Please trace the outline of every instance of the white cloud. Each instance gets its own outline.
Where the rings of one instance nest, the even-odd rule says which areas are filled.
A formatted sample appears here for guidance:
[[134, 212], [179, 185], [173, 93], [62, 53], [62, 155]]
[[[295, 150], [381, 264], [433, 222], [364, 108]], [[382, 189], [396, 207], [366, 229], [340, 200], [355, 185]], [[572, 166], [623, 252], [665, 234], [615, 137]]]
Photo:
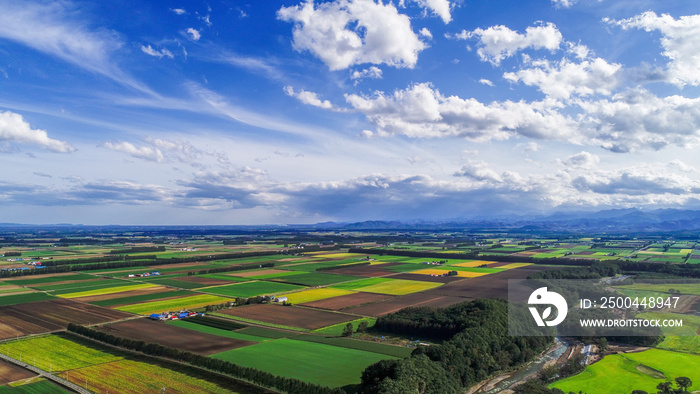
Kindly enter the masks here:
[[603, 19], [606, 22], [620, 26], [624, 29], [639, 28], [649, 32], [657, 30], [662, 34], [661, 43], [664, 50], [663, 55], [670, 59], [667, 70], [667, 78], [669, 82], [681, 87], [687, 85], [696, 86], [700, 84], [700, 15], [681, 16], [678, 20], [667, 14], [659, 16], [653, 12], [649, 11], [628, 19], [618, 20]]
[[303, 103], [309, 105], [325, 109], [334, 109], [334, 107], [330, 101], [326, 100], [321, 100], [315, 92], [306, 91], [302, 89], [298, 92], [294, 91], [293, 87], [289, 86], [285, 86], [284, 89], [285, 93], [290, 96], [296, 98]]
[[162, 152], [157, 148], [145, 146], [139, 148], [128, 142], [105, 142], [102, 146], [109, 149], [125, 153], [133, 157], [149, 161], [162, 162], [164, 159]]
[[428, 9], [441, 18], [446, 25], [452, 20], [450, 12], [451, 12], [449, 0], [413, 0], [420, 6]]
[[360, 70], [360, 71], [356, 70], [352, 72], [350, 78], [357, 81], [367, 78], [372, 79], [382, 79], [382, 70], [375, 66], [372, 66], [367, 69]]
[[428, 29], [424, 27], [419, 32], [422, 36], [427, 38], [432, 40], [433, 36], [429, 29]]
[[460, 33], [453, 35], [448, 35], [448, 37], [457, 39], [466, 40], [475, 38], [479, 40], [478, 45], [477, 53], [482, 61], [488, 61], [494, 65], [499, 65], [501, 61], [514, 55], [519, 51], [529, 48], [538, 49], [546, 49], [553, 51], [559, 48], [562, 41], [562, 35], [554, 24], [550, 23], [546, 23], [526, 28], [525, 34], [521, 34], [502, 25], [490, 27], [486, 29], [478, 28], [472, 31], [468, 31], [464, 30]]
[[454, 176], [465, 177], [480, 181], [489, 181], [499, 183], [503, 182], [503, 178], [495, 171], [489, 167], [487, 163], [483, 161], [468, 161], [459, 171], [454, 174]]
[[32, 129], [28, 122], [25, 121], [21, 115], [8, 111], [0, 112], [0, 141], [8, 143], [20, 143], [37, 145], [55, 152], [62, 153], [74, 152], [77, 149], [66, 142], [53, 139], [48, 137], [48, 132], [38, 129]]
[[405, 90], [397, 90], [391, 95], [376, 91], [373, 96], [346, 95], [346, 101], [356, 110], [364, 114], [368, 120], [377, 126], [378, 135], [397, 134], [420, 138], [449, 137], [463, 137], [477, 141], [502, 140], [518, 135], [534, 138], [576, 140], [576, 136], [571, 134], [575, 125], [572, 120], [560, 114], [543, 102], [528, 103], [507, 101], [484, 104], [473, 98], [465, 99], [455, 96], [446, 97], [427, 83], [413, 85]]
[[186, 13], [186, 9], [176, 8], [174, 9], [169, 9], [173, 12], [178, 15], [182, 15]]
[[566, 8], [570, 8], [571, 7], [579, 1], [577, 0], [552, 0], [552, 4], [553, 2], [556, 7]]
[[522, 82], [527, 85], [537, 87], [540, 91], [549, 96], [566, 99], [573, 95], [586, 96], [595, 94], [610, 95], [619, 83], [619, 72], [623, 66], [616, 63], [611, 64], [600, 58], [574, 63], [565, 58], [557, 62], [551, 62], [547, 60], [530, 61], [530, 68], [523, 68], [516, 72], [509, 72], [504, 74], [504, 78], [512, 82]]
[[485, 85], [492, 87], [494, 86], [493, 82], [487, 79], [483, 78], [479, 80], [479, 83]]
[[186, 31], [187, 35], [188, 33], [190, 37], [193, 41], [198, 41], [201, 37], [201, 33], [197, 30], [193, 28], [188, 28]]
[[600, 161], [599, 157], [586, 151], [582, 151], [578, 153], [569, 157], [565, 160], [563, 162], [565, 165], [573, 167], [587, 169], [591, 169], [595, 168]]
[[662, 168], [645, 165], [614, 170], [586, 172], [572, 180], [572, 186], [579, 191], [589, 191], [599, 194], [614, 194], [626, 196], [648, 196], [669, 194], [678, 195], [696, 194], [700, 192], [700, 181], [681, 174], [669, 173], [666, 168]]
[[93, 31], [87, 27], [87, 23], [75, 17], [80, 14], [69, 2], [40, 3], [29, 1], [16, 1], [0, 0], [0, 38], [8, 39], [63, 60], [88, 71], [103, 75], [113, 80], [144, 92], [150, 92], [150, 90], [126, 74], [116, 66], [114, 61], [110, 58], [110, 54], [121, 47], [122, 43], [116, 34], [107, 30]]
[[141, 51], [149, 55], [160, 58], [164, 57], [164, 56], [172, 59], [174, 57], [173, 55], [168, 49], [164, 48], [159, 51], [152, 48], [151, 45], [145, 46], [141, 45]]
[[383, 4], [368, 0], [338, 0], [315, 5], [313, 0], [308, 0], [300, 5], [281, 8], [277, 14], [279, 19], [294, 23], [293, 34], [293, 45], [296, 50], [301, 51], [307, 50], [319, 58], [332, 70], [345, 69], [353, 65], [369, 63], [374, 64], [386, 64], [391, 66], [413, 68], [418, 60], [418, 53], [426, 48], [411, 28], [410, 20], [406, 15], [400, 14], [392, 3]]

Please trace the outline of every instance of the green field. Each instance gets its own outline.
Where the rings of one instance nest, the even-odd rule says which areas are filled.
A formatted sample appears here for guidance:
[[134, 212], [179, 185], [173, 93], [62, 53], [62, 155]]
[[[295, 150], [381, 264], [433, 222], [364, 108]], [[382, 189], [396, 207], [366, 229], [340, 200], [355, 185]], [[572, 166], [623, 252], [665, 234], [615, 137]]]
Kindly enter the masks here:
[[55, 295], [65, 294], [100, 289], [123, 286], [130, 286], [138, 283], [136, 283], [129, 281], [114, 279], [97, 279], [95, 280], [88, 280], [75, 283], [40, 286], [31, 286], [34, 288], [43, 291], [48, 291]]
[[242, 329], [235, 331], [242, 334], [249, 335], [271, 339], [276, 339], [283, 338], [287, 337], [291, 335], [297, 335], [292, 333], [272, 329], [260, 327], [250, 327]]
[[253, 281], [244, 283], [212, 287], [202, 290], [209, 293], [235, 297], [241, 297], [245, 298], [254, 296], [276, 294], [305, 288], [303, 286], [263, 281]]
[[383, 359], [394, 359], [394, 357], [354, 349], [342, 348], [318, 343], [299, 341], [288, 339], [278, 339], [213, 355], [212, 357], [233, 362], [240, 365], [256, 368], [277, 375], [294, 378], [331, 387], [339, 387], [359, 383], [362, 371], [368, 366]]
[[178, 311], [182, 309], [189, 309], [201, 307], [208, 305], [218, 304], [230, 301], [230, 299], [222, 297], [210, 295], [197, 295], [195, 296], [166, 300], [150, 302], [119, 307], [115, 309], [127, 312], [146, 315], [154, 313], [158, 313], [166, 311]]
[[[149, 278], [140, 278], [139, 282], [143, 282], [162, 285], [167, 286], [184, 289], [196, 289], [208, 286], [207, 285], [199, 283], [185, 281], [169, 278], [147, 277]], [[181, 275], [177, 275], [176, 277], [182, 277]]]
[[39, 292], [37, 293], [32, 293], [13, 295], [0, 296], [0, 306], [6, 306], [27, 303], [29, 302], [42, 301], [56, 298], [45, 293]]
[[59, 275], [41, 278], [21, 279], [8, 280], [6, 283], [11, 284], [22, 286], [41, 284], [48, 283], [68, 281], [78, 281], [96, 279], [94, 275], [82, 274]]
[[58, 335], [43, 336], [0, 343], [0, 352], [16, 359], [21, 358], [26, 362], [45, 370], [64, 371], [117, 360], [121, 358], [111, 354], [87, 347]]
[[60, 297], [65, 298], [75, 298], [110, 294], [117, 293], [135, 290], [139, 290], [149, 288], [157, 287], [156, 285], [150, 284], [132, 284], [134, 285], [103, 288], [77, 292], [61, 294]]
[[360, 350], [401, 358], [408, 357], [412, 352], [414, 348], [403, 347], [390, 345], [374, 342], [364, 341], [341, 337], [332, 337], [304, 334], [290, 337], [290, 339], [307, 342], [320, 343], [344, 348]]
[[285, 282], [309, 286], [327, 285], [361, 279], [362, 277], [343, 275], [337, 275], [325, 273], [302, 273], [302, 274], [290, 276], [282, 276], [274, 279], [279, 282]]
[[123, 297], [91, 302], [89, 304], [106, 307], [117, 305], [121, 305], [141, 303], [148, 301], [157, 300], [166, 298], [190, 295], [195, 295], [195, 293], [185, 290], [175, 290], [171, 291], [135, 296]]
[[0, 394], [68, 394], [72, 392], [66, 390], [61, 387], [54, 384], [49, 381], [42, 379], [38, 379], [37, 381], [12, 387], [8, 386], [0, 386]]
[[657, 347], [663, 349], [691, 353], [700, 354], [700, 336], [697, 335], [700, 330], [700, 316], [688, 315], [682, 315], [673, 313], [645, 312], [637, 315], [636, 317], [650, 320], [657, 319], [683, 319], [683, 327], [662, 327], [661, 330], [665, 337], [664, 339]]
[[[655, 393], [657, 384], [682, 376], [690, 378], [694, 383], [690, 391], [700, 389], [700, 356], [657, 349], [651, 349], [644, 352], [619, 354], [606, 356], [603, 360], [589, 366], [582, 373], [555, 383], [550, 386], [558, 388], [566, 392], [572, 391], [577, 392], [598, 393], [603, 386], [607, 394], [628, 394], [634, 390], [644, 390], [650, 393]], [[665, 375], [667, 379], [658, 379], [644, 372], [645, 368], [638, 368], [641, 364], [661, 372]]]
[[362, 279], [350, 282], [336, 284], [331, 287], [344, 290], [354, 290], [363, 287], [380, 284], [392, 281], [392, 279], [384, 278], [365, 278], [367, 279]]
[[672, 294], [668, 293], [669, 289], [680, 290], [682, 294], [696, 295], [700, 295], [700, 280], [698, 283], [668, 284], [657, 284], [639, 283], [631, 285], [616, 286], [617, 289], [625, 289], [654, 292], [665, 293], [665, 298]]
[[326, 327], [315, 330], [312, 332], [317, 334], [328, 335], [341, 336], [345, 327], [347, 323], [351, 323], [353, 325], [353, 329], [357, 329], [358, 325], [363, 321], [365, 321], [368, 323], [368, 327], [372, 327], [376, 322], [376, 318], [368, 317], [346, 322]]

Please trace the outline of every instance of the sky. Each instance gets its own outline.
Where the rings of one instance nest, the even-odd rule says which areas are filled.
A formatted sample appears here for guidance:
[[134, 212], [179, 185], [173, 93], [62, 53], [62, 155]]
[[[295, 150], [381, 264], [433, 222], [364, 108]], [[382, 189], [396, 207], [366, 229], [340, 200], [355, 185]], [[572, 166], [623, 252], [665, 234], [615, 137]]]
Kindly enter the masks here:
[[465, 0], [125, 1], [0, 1], [0, 222], [27, 223], [194, 225], [278, 224], [380, 220], [466, 220], [625, 208], [653, 209], [660, 208], [700, 209], [700, 6], [691, 0]]

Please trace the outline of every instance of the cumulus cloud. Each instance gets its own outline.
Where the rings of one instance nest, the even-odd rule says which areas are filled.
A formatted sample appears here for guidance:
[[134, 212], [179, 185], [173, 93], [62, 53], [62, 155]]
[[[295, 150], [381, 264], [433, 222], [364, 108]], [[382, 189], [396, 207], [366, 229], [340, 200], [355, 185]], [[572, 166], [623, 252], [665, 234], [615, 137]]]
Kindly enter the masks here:
[[559, 48], [563, 38], [557, 27], [551, 23], [547, 23], [528, 27], [523, 35], [502, 25], [494, 26], [484, 29], [478, 28], [472, 31], [468, 31], [464, 30], [460, 33], [453, 35], [447, 37], [464, 40], [477, 39], [478, 43], [477, 53], [482, 61], [487, 61], [494, 65], [499, 65], [501, 61], [514, 55], [519, 51], [529, 48], [536, 49], [545, 49], [553, 51]]
[[552, 0], [552, 3], [557, 7], [565, 8], [569, 8], [571, 7], [579, 1], [577, 0]]
[[427, 38], [432, 40], [433, 36], [429, 29], [428, 29], [424, 27], [419, 32], [422, 36]]
[[484, 85], [492, 87], [494, 86], [493, 82], [487, 79], [482, 78], [482, 79], [479, 80], [479, 83]]
[[530, 61], [529, 67], [521, 69], [515, 72], [508, 72], [503, 75], [505, 79], [513, 83], [521, 82], [529, 86], [535, 86], [543, 93], [551, 97], [566, 99], [573, 95], [586, 96], [596, 94], [609, 95], [619, 85], [621, 65], [616, 63], [610, 63], [600, 58], [574, 63], [565, 58], [555, 62], [547, 60]]
[[186, 31], [186, 32], [193, 41], [198, 41], [201, 37], [201, 32], [193, 28], [188, 28]]
[[149, 161], [160, 162], [164, 161], [164, 156], [160, 150], [156, 148], [147, 146], [137, 147], [131, 143], [127, 142], [105, 142], [102, 146], [109, 149], [125, 153], [133, 157]]
[[659, 31], [662, 35], [661, 44], [664, 50], [661, 54], [670, 59], [667, 69], [667, 81], [681, 87], [687, 85], [696, 86], [700, 84], [700, 15], [681, 16], [678, 20], [667, 14], [658, 15], [651, 11], [649, 11], [628, 19], [618, 20], [603, 19], [608, 23], [620, 26], [624, 29], [636, 28], [643, 29], [648, 32]]
[[293, 87], [289, 86], [285, 86], [284, 89], [285, 93], [290, 96], [296, 98], [303, 103], [309, 105], [321, 108], [330, 110], [335, 109], [331, 102], [327, 100], [323, 100], [319, 99], [317, 94], [313, 92], [303, 90], [303, 89], [297, 92], [294, 91]]
[[150, 44], [146, 46], [141, 45], [141, 51], [151, 56], [158, 57], [158, 58], [167, 57], [172, 59], [174, 57], [172, 53], [166, 48], [161, 49], [160, 51], [158, 50], [153, 49]]
[[572, 184], [578, 191], [590, 191], [600, 194], [645, 195], [653, 195], [674, 194], [678, 195], [689, 194], [697, 194], [700, 190], [700, 181], [685, 176], [647, 167], [634, 167], [613, 171], [600, 171], [579, 176], [572, 180]]
[[350, 78], [356, 81], [356, 83], [361, 80], [366, 78], [373, 79], [382, 79], [382, 70], [376, 66], [372, 66], [368, 68], [361, 70], [356, 70], [352, 72]]
[[590, 169], [595, 168], [600, 161], [599, 157], [586, 151], [582, 151], [578, 153], [568, 157], [563, 163], [568, 166], [579, 168]]
[[182, 15], [186, 13], [186, 10], [181, 8], [177, 8], [173, 9], [170, 9], [172, 12], [178, 15]]
[[391, 66], [413, 68], [418, 60], [418, 53], [427, 47], [413, 32], [408, 16], [399, 13], [392, 3], [377, 3], [373, 0], [338, 0], [315, 5], [313, 0], [308, 0], [300, 5], [280, 8], [277, 15], [280, 20], [294, 23], [293, 32], [293, 47], [299, 51], [307, 50], [319, 58], [332, 70], [342, 70], [354, 65], [369, 63], [374, 64], [386, 64]]
[[25, 121], [21, 115], [8, 111], [0, 112], [0, 141], [8, 143], [19, 143], [37, 145], [49, 150], [60, 153], [68, 153], [77, 150], [67, 142], [49, 138], [46, 131], [39, 129], [32, 129], [29, 123]]
[[490, 168], [486, 162], [482, 161], [470, 161], [462, 167], [458, 172], [454, 173], [454, 176], [463, 177], [467, 177], [479, 181], [490, 181], [498, 183], [503, 182], [502, 178], [497, 172]]
[[463, 137], [478, 141], [499, 140], [507, 139], [516, 134], [532, 138], [576, 140], [571, 132], [575, 122], [541, 102], [532, 103], [507, 101], [484, 104], [473, 98], [465, 99], [455, 96], [446, 97], [428, 83], [420, 83], [388, 95], [383, 92], [375, 92], [372, 96], [354, 95], [347, 95], [346, 100], [354, 109], [364, 114], [368, 120], [377, 126], [378, 135], [399, 134], [421, 138], [448, 137]]
[[445, 24], [447, 24], [452, 20], [451, 15], [451, 8], [449, 0], [412, 0], [420, 6], [431, 11], [434, 14], [438, 16], [442, 19]]

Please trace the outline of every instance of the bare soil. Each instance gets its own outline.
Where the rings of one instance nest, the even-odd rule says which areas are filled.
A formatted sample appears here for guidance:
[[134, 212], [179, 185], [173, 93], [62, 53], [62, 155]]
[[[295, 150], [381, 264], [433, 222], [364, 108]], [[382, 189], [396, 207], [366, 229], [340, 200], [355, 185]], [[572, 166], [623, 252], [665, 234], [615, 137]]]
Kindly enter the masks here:
[[325, 311], [316, 309], [288, 306], [258, 304], [223, 310], [218, 313], [226, 314], [251, 319], [257, 320], [269, 323], [303, 328], [312, 330], [357, 319], [358, 317], [341, 313]]
[[342, 311], [365, 316], [371, 316], [376, 317], [399, 311], [404, 308], [412, 306], [427, 306], [439, 308], [445, 307], [466, 301], [466, 298], [437, 295], [431, 295], [424, 293], [416, 293], [397, 297], [385, 301], [349, 308]]
[[30, 378], [36, 375], [35, 374], [25, 369], [10, 363], [4, 361], [0, 361], [0, 386], [20, 380]]
[[386, 300], [394, 298], [394, 296], [370, 293], [361, 293], [350, 294], [306, 303], [300, 305], [317, 308], [332, 310], [340, 310], [340, 309], [363, 305]]

